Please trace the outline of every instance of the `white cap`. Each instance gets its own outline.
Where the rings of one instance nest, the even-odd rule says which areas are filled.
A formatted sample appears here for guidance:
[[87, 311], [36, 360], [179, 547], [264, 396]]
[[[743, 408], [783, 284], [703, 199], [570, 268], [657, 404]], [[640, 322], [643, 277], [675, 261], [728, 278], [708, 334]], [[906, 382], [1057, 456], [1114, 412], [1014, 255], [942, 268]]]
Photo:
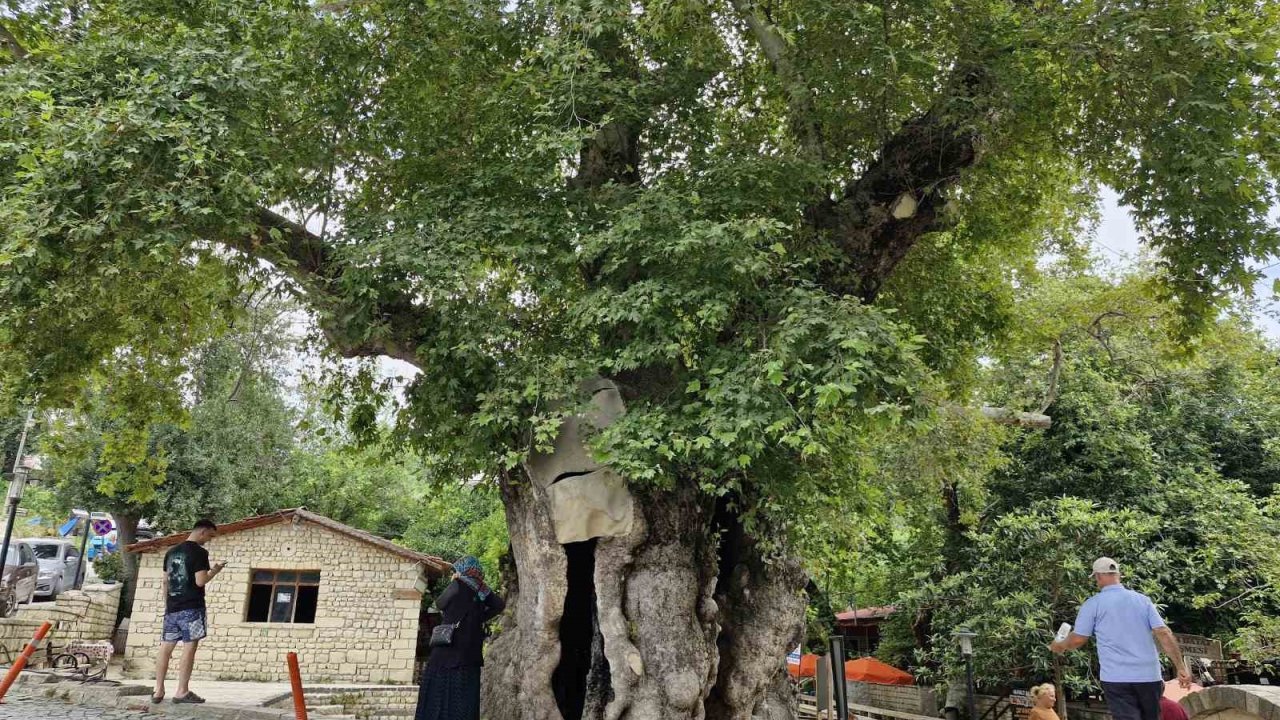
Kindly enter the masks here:
[[1118, 574], [1120, 570], [1118, 563], [1113, 559], [1106, 557], [1101, 557], [1094, 561], [1092, 568], [1092, 575], [1111, 574]]

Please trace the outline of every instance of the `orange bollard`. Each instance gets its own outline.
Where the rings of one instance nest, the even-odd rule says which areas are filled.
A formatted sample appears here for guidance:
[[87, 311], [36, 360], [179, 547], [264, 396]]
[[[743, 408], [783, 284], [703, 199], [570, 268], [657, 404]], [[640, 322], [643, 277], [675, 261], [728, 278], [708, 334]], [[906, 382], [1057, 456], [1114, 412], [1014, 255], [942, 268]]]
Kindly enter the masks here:
[[50, 622], [44, 622], [18, 658], [12, 665], [0, 686], [0, 703], [23, 669], [34, 652], [38, 643], [45, 638], [52, 626]]
[[308, 720], [307, 710], [303, 691], [297, 654], [291, 651], [287, 656], [290, 679], [296, 720]]

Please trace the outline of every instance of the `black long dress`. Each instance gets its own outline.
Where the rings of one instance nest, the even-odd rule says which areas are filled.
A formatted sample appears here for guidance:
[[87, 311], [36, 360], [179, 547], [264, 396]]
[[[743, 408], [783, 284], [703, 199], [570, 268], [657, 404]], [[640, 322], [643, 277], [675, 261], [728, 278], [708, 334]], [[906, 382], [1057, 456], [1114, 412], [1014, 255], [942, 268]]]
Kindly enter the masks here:
[[483, 660], [484, 624], [505, 610], [505, 601], [495, 593], [491, 593], [481, 602], [470, 587], [455, 579], [436, 601], [444, 624], [459, 623], [450, 646], [433, 648], [422, 678], [415, 720], [479, 720], [480, 685]]

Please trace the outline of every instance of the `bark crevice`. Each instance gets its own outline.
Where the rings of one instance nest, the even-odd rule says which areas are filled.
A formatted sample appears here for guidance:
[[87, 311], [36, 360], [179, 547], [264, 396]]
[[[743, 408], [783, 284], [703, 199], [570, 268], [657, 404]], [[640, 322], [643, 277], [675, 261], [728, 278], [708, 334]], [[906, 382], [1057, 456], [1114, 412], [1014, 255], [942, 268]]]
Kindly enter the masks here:
[[552, 690], [563, 720], [581, 720], [585, 717], [597, 717], [612, 698], [609, 662], [603, 651], [604, 645], [600, 630], [594, 577], [597, 539], [563, 545], [567, 561], [566, 574], [567, 587], [563, 615], [559, 627], [560, 661], [552, 676]]

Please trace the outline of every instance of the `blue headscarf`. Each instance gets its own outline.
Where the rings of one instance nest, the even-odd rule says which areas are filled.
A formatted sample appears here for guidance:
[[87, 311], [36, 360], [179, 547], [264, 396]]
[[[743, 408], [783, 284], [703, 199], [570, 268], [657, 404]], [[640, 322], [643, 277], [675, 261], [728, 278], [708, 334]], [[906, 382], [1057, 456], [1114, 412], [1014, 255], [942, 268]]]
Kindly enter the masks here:
[[483, 571], [477, 559], [473, 556], [465, 556], [452, 565], [459, 576], [459, 580], [475, 591], [478, 599], [484, 601], [492, 591], [485, 583]]

